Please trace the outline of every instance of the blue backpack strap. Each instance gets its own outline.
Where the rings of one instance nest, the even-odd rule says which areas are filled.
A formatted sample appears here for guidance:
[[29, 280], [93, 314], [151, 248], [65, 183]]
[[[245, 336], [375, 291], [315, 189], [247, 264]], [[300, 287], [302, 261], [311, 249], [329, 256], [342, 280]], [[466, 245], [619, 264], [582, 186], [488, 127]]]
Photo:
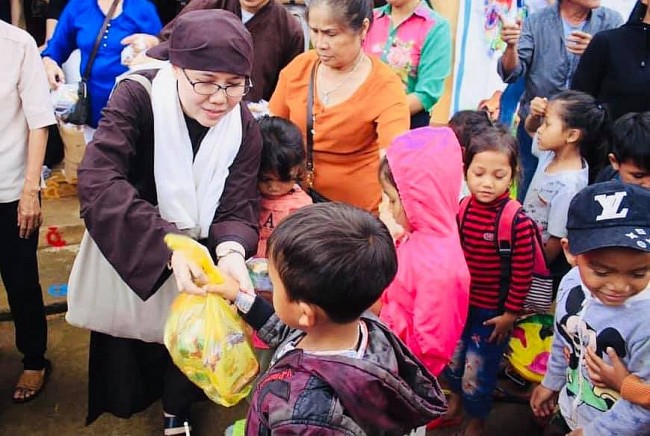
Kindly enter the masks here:
[[511, 281], [512, 265], [512, 251], [514, 247], [515, 234], [514, 233], [516, 217], [522, 209], [521, 205], [517, 200], [510, 199], [497, 214], [496, 225], [496, 246], [500, 259], [500, 269], [499, 294], [498, 307], [501, 312], [505, 312], [505, 303], [507, 299]]

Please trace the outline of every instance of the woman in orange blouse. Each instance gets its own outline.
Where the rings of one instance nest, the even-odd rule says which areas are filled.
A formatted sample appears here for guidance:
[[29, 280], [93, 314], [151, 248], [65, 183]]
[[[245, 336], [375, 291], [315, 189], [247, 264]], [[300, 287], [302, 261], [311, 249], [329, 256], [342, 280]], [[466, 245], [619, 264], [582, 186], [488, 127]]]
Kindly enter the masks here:
[[362, 0], [311, 0], [307, 15], [314, 49], [296, 57], [280, 74], [279, 82], [270, 102], [270, 113], [289, 119], [300, 127], [306, 137], [309, 84], [313, 74], [313, 107], [314, 189], [326, 199], [346, 202], [377, 214], [381, 196], [378, 174], [380, 151], [388, 146], [395, 136], [408, 130], [410, 117], [407, 99], [399, 77], [378, 59], [365, 55], [361, 47], [372, 19], [372, 5]]

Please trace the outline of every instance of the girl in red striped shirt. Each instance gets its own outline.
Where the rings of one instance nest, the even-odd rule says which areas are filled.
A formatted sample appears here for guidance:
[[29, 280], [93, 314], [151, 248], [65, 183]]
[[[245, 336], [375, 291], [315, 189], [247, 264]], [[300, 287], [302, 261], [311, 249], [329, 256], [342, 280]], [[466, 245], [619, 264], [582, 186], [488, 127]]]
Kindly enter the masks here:
[[517, 215], [513, 227], [513, 242], [509, 283], [501, 283], [501, 260], [497, 248], [497, 222], [501, 212], [508, 201], [510, 187], [519, 174], [517, 141], [505, 129], [493, 127], [472, 139], [464, 158], [466, 180], [471, 196], [461, 227], [461, 241], [471, 278], [469, 315], [461, 338], [445, 373], [452, 391], [445, 423], [460, 422], [463, 408], [470, 417], [464, 432], [466, 436], [483, 434], [485, 420], [489, 414], [500, 360], [507, 344], [514, 321], [521, 310], [532, 281], [534, 224], [522, 211]]

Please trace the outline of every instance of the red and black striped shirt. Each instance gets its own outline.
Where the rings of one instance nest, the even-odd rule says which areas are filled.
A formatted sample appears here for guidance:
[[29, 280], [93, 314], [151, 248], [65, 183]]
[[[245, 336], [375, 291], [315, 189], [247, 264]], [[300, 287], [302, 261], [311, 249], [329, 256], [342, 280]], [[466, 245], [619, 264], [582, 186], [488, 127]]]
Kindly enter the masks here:
[[[466, 260], [471, 275], [470, 298], [470, 305], [486, 309], [498, 309], [499, 304], [500, 278], [501, 261], [498, 251], [496, 238], [497, 216], [508, 200], [507, 193], [490, 203], [480, 203], [475, 200], [469, 202], [461, 229], [461, 239]], [[520, 312], [532, 282], [534, 233], [532, 220], [522, 211], [515, 217], [514, 236], [514, 242], [511, 260], [511, 275], [510, 286], [505, 303], [505, 309], [509, 312], [516, 313]]]

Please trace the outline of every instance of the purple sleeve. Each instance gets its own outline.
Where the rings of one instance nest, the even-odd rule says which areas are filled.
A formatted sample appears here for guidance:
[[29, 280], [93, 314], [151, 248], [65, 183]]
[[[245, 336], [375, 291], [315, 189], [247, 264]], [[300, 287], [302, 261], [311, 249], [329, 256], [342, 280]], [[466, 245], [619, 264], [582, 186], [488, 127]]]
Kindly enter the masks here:
[[162, 219], [156, 206], [142, 198], [129, 178], [135, 166], [136, 154], [144, 152], [142, 138], [152, 135], [153, 117], [148, 95], [141, 85], [132, 81], [125, 81], [118, 85], [104, 112], [93, 140], [89, 145], [78, 171], [78, 191], [82, 214], [89, 232], [104, 255], [128, 285], [144, 300], [150, 297], [157, 289], [162, 279], [169, 274], [166, 265], [172, 254], [163, 241], [165, 233], [178, 232], [176, 226]]

